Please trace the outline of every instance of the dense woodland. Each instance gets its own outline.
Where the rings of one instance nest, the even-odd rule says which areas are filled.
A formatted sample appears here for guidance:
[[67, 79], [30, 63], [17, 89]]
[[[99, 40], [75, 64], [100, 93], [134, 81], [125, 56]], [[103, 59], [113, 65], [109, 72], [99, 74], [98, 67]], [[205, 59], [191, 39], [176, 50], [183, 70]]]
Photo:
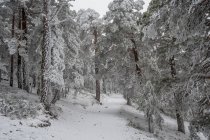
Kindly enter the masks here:
[[[139, 110], [143, 111], [147, 120], [149, 132], [154, 133], [156, 128], [161, 130], [163, 121], [161, 114], [164, 114], [177, 120], [177, 130], [182, 133], [186, 132], [184, 125], [184, 121], [190, 122], [189, 128], [191, 140], [201, 140], [196, 133], [201, 132], [210, 139], [210, 36], [210, 0], [151, 0], [150, 4], [146, 12], [141, 12], [144, 4], [143, 0], [114, 0], [108, 5], [109, 10], [103, 18], [95, 11], [91, 9], [82, 9], [77, 12], [71, 9], [71, 0], [0, 0], [0, 86], [9, 86], [25, 90], [30, 94], [35, 94], [40, 97], [40, 101], [43, 105], [46, 111], [50, 111], [59, 99], [66, 97], [73, 88], [77, 95], [81, 90], [85, 90], [95, 94], [95, 98], [101, 105], [101, 94], [119, 93], [123, 95], [129, 105], [136, 104]], [[1, 113], [5, 112], [1, 109]]]

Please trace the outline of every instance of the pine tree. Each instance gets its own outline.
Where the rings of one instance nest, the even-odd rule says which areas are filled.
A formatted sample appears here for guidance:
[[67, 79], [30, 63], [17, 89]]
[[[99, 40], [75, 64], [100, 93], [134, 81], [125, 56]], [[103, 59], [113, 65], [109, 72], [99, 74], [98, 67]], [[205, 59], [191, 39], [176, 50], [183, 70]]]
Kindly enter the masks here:
[[44, 30], [43, 37], [42, 54], [41, 72], [41, 103], [43, 103], [47, 111], [48, 110], [50, 109], [49, 95], [50, 93], [50, 82], [48, 78], [47, 80], [46, 74], [47, 76], [49, 71], [50, 65], [50, 55], [51, 41], [51, 37], [49, 21], [50, 19], [49, 20], [50, 5], [49, 0], [43, 0], [43, 32]]

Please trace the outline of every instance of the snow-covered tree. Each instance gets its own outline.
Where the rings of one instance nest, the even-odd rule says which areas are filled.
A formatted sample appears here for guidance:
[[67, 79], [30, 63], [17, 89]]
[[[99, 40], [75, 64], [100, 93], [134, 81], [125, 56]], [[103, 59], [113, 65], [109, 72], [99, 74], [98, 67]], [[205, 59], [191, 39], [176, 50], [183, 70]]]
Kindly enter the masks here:
[[[110, 59], [114, 66], [113, 70], [115, 77], [119, 87], [121, 87], [124, 92], [125, 97], [127, 100], [127, 102], [129, 105], [134, 98], [138, 91], [136, 90], [140, 83], [142, 70], [141, 69], [139, 52], [138, 51], [142, 45], [141, 40], [141, 19], [142, 15], [140, 11], [143, 9], [144, 2], [140, 0], [133, 1], [135, 0], [115, 0], [108, 5], [109, 10], [104, 18], [106, 22], [105, 23], [105, 35], [108, 41], [111, 45], [109, 54], [112, 54], [112, 58], [106, 57], [109, 63]], [[120, 82], [123, 85], [119, 85]]]
[[[82, 32], [80, 33], [84, 34], [84, 33], [88, 35], [86, 37], [82, 39], [82, 42], [87, 40], [89, 42], [84, 42], [86, 45], [87, 43], [91, 46], [87, 46], [90, 48], [88, 49], [92, 48], [92, 50], [94, 50], [95, 54], [94, 62], [95, 64], [95, 77], [96, 95], [96, 99], [99, 103], [100, 101], [100, 94], [101, 90], [100, 86], [99, 71], [100, 71], [99, 69], [100, 61], [98, 57], [97, 57], [100, 52], [98, 44], [98, 42], [100, 34], [102, 23], [101, 19], [99, 17], [100, 15], [95, 11], [91, 9], [86, 9], [88, 10], [80, 10], [77, 14], [77, 20], [80, 26]], [[93, 51], [92, 52], [89, 53], [93, 53]]]

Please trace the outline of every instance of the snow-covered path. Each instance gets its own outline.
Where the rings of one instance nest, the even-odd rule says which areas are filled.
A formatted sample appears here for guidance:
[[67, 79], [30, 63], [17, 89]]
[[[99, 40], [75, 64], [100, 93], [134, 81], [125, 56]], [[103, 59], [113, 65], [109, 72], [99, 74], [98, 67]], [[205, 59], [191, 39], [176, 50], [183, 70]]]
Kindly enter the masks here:
[[4, 117], [0, 117], [0, 140], [155, 140], [154, 138], [150, 138], [149, 134], [133, 128], [127, 125], [129, 121], [120, 113], [121, 107], [125, 105], [125, 101], [121, 95], [114, 95], [105, 98], [102, 105], [92, 105], [86, 108], [79, 105], [73, 104], [65, 100], [59, 102], [60, 106], [62, 106], [63, 112], [59, 119], [52, 121], [52, 126], [45, 128], [36, 128], [28, 126], [30, 121], [26, 122], [22, 121], [23, 125], [20, 125], [20, 122], [16, 120], [12, 121]]

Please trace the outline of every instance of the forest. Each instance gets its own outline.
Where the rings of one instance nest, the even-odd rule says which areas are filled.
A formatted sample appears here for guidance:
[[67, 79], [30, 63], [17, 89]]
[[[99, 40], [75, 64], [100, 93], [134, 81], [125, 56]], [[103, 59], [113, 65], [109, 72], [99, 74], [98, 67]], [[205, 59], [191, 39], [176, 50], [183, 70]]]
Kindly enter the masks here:
[[111, 0], [108, 6], [108, 10], [105, 15], [100, 15], [96, 10], [89, 8], [76, 11], [72, 9], [74, 0], [0, 0], [0, 140], [133, 140], [210, 140], [210, 91], [210, 44], [210, 0], [151, 0], [146, 11], [142, 11], [145, 4], [144, 0]]

